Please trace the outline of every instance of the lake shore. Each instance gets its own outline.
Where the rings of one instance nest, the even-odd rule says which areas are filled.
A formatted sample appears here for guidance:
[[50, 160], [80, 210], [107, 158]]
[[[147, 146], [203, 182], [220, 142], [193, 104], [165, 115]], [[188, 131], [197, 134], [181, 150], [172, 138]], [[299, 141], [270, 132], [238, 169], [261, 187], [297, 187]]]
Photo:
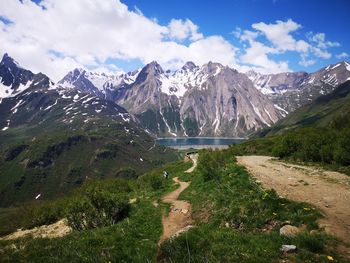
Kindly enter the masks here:
[[229, 148], [229, 145], [169, 145], [171, 146], [166, 146], [173, 149], [181, 150], [190, 149], [197, 149], [195, 150], [204, 149], [225, 149]]

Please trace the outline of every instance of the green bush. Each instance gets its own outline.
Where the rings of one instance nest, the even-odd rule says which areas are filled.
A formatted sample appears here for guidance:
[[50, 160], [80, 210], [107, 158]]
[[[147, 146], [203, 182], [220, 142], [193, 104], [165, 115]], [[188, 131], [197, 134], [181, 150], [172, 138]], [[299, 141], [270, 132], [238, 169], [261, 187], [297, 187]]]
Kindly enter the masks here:
[[290, 158], [296, 160], [327, 163], [329, 164], [350, 165], [350, 128], [343, 129], [339, 131], [332, 129], [325, 129], [305, 128], [280, 136], [276, 141], [272, 153], [281, 158]]
[[204, 181], [206, 181], [214, 179], [219, 177], [220, 173], [220, 171], [225, 165], [226, 152], [220, 151], [206, 150], [200, 152], [198, 160], [198, 171], [202, 174]]
[[158, 171], [153, 173], [148, 173], [140, 177], [139, 176], [138, 183], [140, 188], [145, 188], [145, 187], [153, 191], [156, 191], [162, 189], [166, 186], [166, 180], [168, 180], [163, 177], [163, 173], [162, 171]]
[[89, 188], [84, 195], [75, 199], [68, 205], [67, 212], [67, 217], [69, 225], [74, 229], [81, 230], [108, 226], [112, 225], [126, 217], [129, 211], [129, 206], [127, 198], [117, 194], [108, 192], [97, 187]]
[[335, 161], [343, 165], [350, 165], [350, 128], [343, 130], [339, 135], [338, 139], [335, 146], [334, 157]]

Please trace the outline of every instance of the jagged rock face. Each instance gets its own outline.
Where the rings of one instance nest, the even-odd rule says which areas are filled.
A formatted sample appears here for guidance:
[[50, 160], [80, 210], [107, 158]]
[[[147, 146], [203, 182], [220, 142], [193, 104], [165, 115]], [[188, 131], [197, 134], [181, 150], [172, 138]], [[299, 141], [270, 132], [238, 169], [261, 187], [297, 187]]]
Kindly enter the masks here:
[[310, 74], [305, 72], [285, 73], [264, 75], [251, 71], [246, 74], [252, 81], [257, 89], [268, 96], [275, 104], [289, 112], [291, 112], [300, 107], [311, 102], [321, 95], [328, 94], [333, 91], [336, 86], [343, 83], [350, 78], [350, 64], [346, 62], [342, 62], [325, 67], [320, 70]]
[[162, 82], [160, 80], [164, 73], [163, 69], [156, 62], [152, 62], [143, 68], [136, 78], [135, 82], [122, 90], [116, 100], [118, 104], [124, 107], [138, 118], [143, 125], [147, 129], [157, 134], [162, 135], [166, 134], [175, 136], [176, 134], [183, 135], [183, 131], [180, 124], [179, 105], [179, 99], [175, 96], [169, 96], [161, 91]]
[[[331, 65], [314, 73], [297, 72], [263, 75], [251, 71], [245, 74], [239, 73], [235, 70], [217, 63], [210, 62], [200, 67], [191, 62], [187, 62], [183, 67], [175, 71], [164, 71], [158, 63], [154, 61], [146, 66], [140, 71], [121, 75], [114, 78], [97, 77], [91, 72], [79, 73], [78, 81], [70, 77], [60, 83], [66, 87], [75, 87], [79, 90], [92, 93], [114, 101], [136, 116], [146, 129], [160, 136], [243, 136], [274, 123], [299, 107], [308, 103], [321, 95], [331, 92], [335, 86], [349, 79], [350, 65], [346, 62]], [[92, 87], [86, 88], [91, 83]]]
[[[270, 125], [277, 121], [282, 116], [279, 112], [268, 99], [255, 89], [250, 80], [243, 74], [229, 68], [218, 65], [213, 64], [204, 67], [204, 71], [211, 72], [218, 72], [207, 80], [200, 90], [196, 89], [191, 90], [189, 95], [185, 97], [181, 109], [182, 119], [186, 120], [190, 119], [197, 122], [197, 127], [194, 126], [194, 135], [227, 136], [245, 136], [247, 132], [256, 130], [265, 126]], [[189, 127], [187, 133], [192, 132]], [[220, 68], [219, 72], [216, 70]]]
[[[124, 109], [111, 100], [107, 100], [99, 97], [94, 94], [88, 89], [84, 91], [77, 88], [69, 88], [56, 85], [45, 75], [41, 73], [35, 74], [28, 70], [22, 68], [11, 58], [6, 53], [0, 64], [0, 73], [1, 83], [0, 90], [8, 90], [8, 93], [4, 92], [0, 93], [0, 132], [15, 128], [30, 126], [39, 132], [43, 132], [46, 129], [55, 129], [63, 126], [73, 129], [82, 128], [101, 119], [105, 119], [111, 122], [129, 125], [137, 127], [139, 125], [136, 119]], [[81, 73], [76, 71], [70, 74], [71, 80], [76, 80]]]
[[69, 72], [63, 79], [58, 82], [59, 85], [67, 89], [76, 89], [82, 92], [87, 93], [93, 94], [100, 97], [110, 100], [114, 100], [118, 97], [119, 89], [122, 89], [126, 85], [134, 82], [139, 72], [139, 70], [125, 74], [121, 73], [114, 75], [108, 75], [104, 73], [90, 72], [86, 70], [82, 69], [75, 69]]
[[[134, 83], [129, 86], [123, 95], [116, 101], [140, 119], [144, 126], [161, 136], [177, 135], [198, 136], [245, 136], [247, 132], [256, 130], [277, 121], [282, 115], [264, 95], [257, 91], [250, 80], [243, 74], [217, 63], [209, 63], [197, 68], [193, 63], [188, 63], [181, 69], [170, 75], [165, 73], [157, 63], [152, 62], [143, 69]], [[179, 92], [182, 96], [178, 97]]]
[[45, 75], [41, 73], [35, 74], [28, 70], [22, 68], [18, 64], [14, 59], [8, 56], [9, 55], [5, 53], [0, 63], [0, 100], [8, 97], [12, 97], [18, 94], [31, 87], [41, 85], [49, 86], [50, 82], [49, 78]]

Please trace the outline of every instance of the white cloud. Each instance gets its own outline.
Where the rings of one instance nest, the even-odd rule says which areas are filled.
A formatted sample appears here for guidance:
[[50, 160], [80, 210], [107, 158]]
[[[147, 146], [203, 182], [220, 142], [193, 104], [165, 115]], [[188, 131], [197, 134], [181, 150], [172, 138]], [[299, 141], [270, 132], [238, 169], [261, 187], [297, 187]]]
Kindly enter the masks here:
[[199, 33], [198, 30], [198, 26], [194, 24], [191, 20], [187, 19], [186, 20], [176, 19], [172, 19], [169, 24], [169, 34], [170, 38], [181, 41], [186, 39], [189, 38], [194, 41], [198, 40], [203, 38], [203, 34]]
[[288, 66], [288, 62], [284, 61], [278, 62], [268, 58], [268, 54], [272, 54], [277, 52], [277, 50], [262, 44], [262, 43], [256, 41], [252, 41], [249, 48], [247, 48], [245, 54], [241, 56], [241, 62], [246, 64], [251, 65], [258, 71], [262, 73], [274, 73], [285, 72], [290, 71]]
[[332, 42], [326, 39], [326, 35], [323, 33], [317, 33], [317, 34], [310, 32], [306, 34], [306, 39], [300, 39], [300, 33], [298, 40], [295, 36], [297, 31], [303, 27], [291, 19], [284, 21], [278, 20], [274, 23], [267, 24], [263, 22], [252, 24], [252, 28], [256, 31], [244, 30], [237, 28], [233, 33], [234, 36], [244, 43], [248, 43], [248, 48], [245, 48], [245, 52], [241, 57], [241, 62], [261, 69], [261, 71], [279, 72], [289, 69], [287, 61], [279, 61], [275, 59], [271, 59], [271, 55], [276, 55], [275, 58], [288, 52], [296, 52], [300, 57], [299, 65], [306, 67], [310, 66], [316, 63], [318, 59], [329, 59], [333, 56], [328, 50], [329, 48], [341, 46], [338, 42]]
[[[209, 61], [214, 61], [239, 69], [253, 68], [266, 73], [286, 71], [290, 70], [287, 60], [278, 59], [278, 55], [288, 52], [297, 52], [301, 58], [300, 65], [309, 66], [318, 58], [327, 59], [333, 55], [326, 48], [335, 47], [340, 43], [327, 41], [326, 36], [322, 33], [307, 35], [312, 40], [296, 39], [294, 35], [302, 26], [290, 19], [286, 21], [278, 21], [268, 24], [262, 22], [253, 24], [251, 29], [236, 28], [233, 35], [239, 39], [243, 48], [239, 49], [220, 35], [205, 36], [199, 31], [199, 27], [189, 19], [172, 19], [168, 25], [162, 25], [154, 18], [148, 18], [143, 15], [142, 11], [135, 7], [135, 11], [129, 10], [127, 6], [118, 0], [73, 0], [69, 1], [51, 0], [42, 0], [39, 5], [29, 0], [18, 1], [8, 0], [1, 0], [0, 15], [12, 23], [5, 23], [0, 20], [0, 54], [7, 52], [17, 60], [25, 67], [37, 72], [41, 71], [47, 74], [56, 81], [63, 77], [66, 73], [76, 67], [82, 67], [110, 72], [115, 72], [119, 70], [106, 61], [115, 60], [138, 60], [145, 63], [155, 60], [164, 66], [173, 69], [183, 65], [188, 60], [200, 65]], [[237, 54], [241, 54], [238, 60]]]
[[345, 52], [343, 52], [341, 53], [336, 55], [337, 60], [338, 59], [342, 59], [350, 57], [349, 56], [349, 54]]
[[[38, 5], [28, 0], [21, 1], [3, 0], [0, 15], [13, 22], [9, 24], [0, 23], [1, 54], [7, 52], [25, 66], [36, 72], [41, 71], [46, 73], [56, 81], [62, 77], [65, 73], [75, 67], [107, 67], [106, 62], [109, 58], [126, 60], [138, 59], [145, 63], [155, 60], [162, 64], [169, 65], [184, 63], [189, 59], [197, 63], [203, 63], [211, 60], [232, 66], [235, 65], [235, 47], [220, 36], [204, 37], [198, 30], [198, 26], [189, 20], [172, 20], [168, 26], [162, 26], [156, 20], [145, 17], [140, 10], [130, 11], [126, 5], [117, 0], [74, 0], [70, 1], [44, 0]], [[175, 41], [189, 39], [187, 45]]]
[[312, 59], [308, 59], [307, 57], [309, 56], [306, 54], [301, 54], [301, 60], [299, 61], [299, 65], [306, 67], [310, 66], [316, 63], [316, 61]]
[[323, 50], [317, 47], [313, 47], [312, 50], [313, 53], [316, 57], [324, 59], [328, 59], [332, 57], [332, 54], [329, 52], [325, 50]]
[[317, 47], [321, 49], [325, 49], [331, 47], [339, 47], [341, 43], [328, 41], [327, 42], [325, 33], [316, 33], [316, 34], [312, 32], [308, 32], [307, 35], [309, 41], [315, 43]]
[[295, 23], [293, 20], [289, 19], [285, 22], [278, 20], [273, 24], [267, 24], [262, 22], [253, 24], [251, 27], [263, 33], [266, 37], [278, 50], [285, 51], [289, 50], [290, 51], [296, 51], [305, 52], [309, 49], [309, 44], [303, 40], [297, 40], [290, 34], [302, 27], [300, 26], [302, 25]]

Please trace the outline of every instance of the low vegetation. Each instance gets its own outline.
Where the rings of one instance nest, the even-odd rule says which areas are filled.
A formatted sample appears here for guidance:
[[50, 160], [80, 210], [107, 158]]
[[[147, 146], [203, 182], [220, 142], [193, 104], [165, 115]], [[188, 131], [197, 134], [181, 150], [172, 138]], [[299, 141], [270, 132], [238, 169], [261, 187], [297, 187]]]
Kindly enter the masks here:
[[[112, 179], [90, 181], [63, 199], [44, 202], [34, 205], [31, 213], [23, 213], [21, 227], [26, 222], [32, 226], [53, 222], [65, 216], [75, 231], [65, 237], [53, 239], [38, 239], [24, 238], [12, 241], [0, 240], [0, 256], [3, 261], [10, 262], [22, 261], [31, 262], [97, 262], [209, 262], [277, 262], [286, 257], [293, 262], [328, 262], [327, 256], [332, 256], [337, 263], [343, 261], [335, 252], [336, 240], [322, 233], [315, 222], [321, 215], [316, 209], [308, 204], [295, 202], [279, 197], [274, 190], [263, 189], [259, 183], [255, 182], [246, 170], [237, 164], [231, 148], [225, 151], [200, 151], [198, 168], [191, 174], [184, 173], [192, 164], [180, 162], [172, 163], [147, 173], [134, 180]], [[177, 176], [192, 183], [179, 197], [189, 201], [192, 205], [192, 216], [194, 220], [194, 227], [184, 234], [166, 241], [158, 248], [157, 244], [162, 232], [161, 216], [168, 211], [168, 207], [160, 202], [160, 198], [166, 193], [174, 189], [173, 181], [162, 176], [164, 170], [169, 172], [170, 178]], [[294, 237], [284, 237], [279, 234], [279, 228], [285, 224], [291, 224], [302, 228], [306, 231]], [[296, 253], [285, 255], [279, 250], [283, 244], [295, 244], [298, 249]], [[9, 222], [17, 214], [9, 211]], [[311, 230], [317, 231], [310, 235]]]
[[162, 146], [154, 145], [154, 139], [129, 126], [129, 133], [125, 132], [124, 124], [102, 122], [95, 125], [100, 125], [99, 129], [69, 131], [59, 130], [3, 145], [0, 150], [0, 207], [12, 206], [18, 203], [32, 200], [40, 193], [40, 199], [53, 199], [64, 195], [76, 188], [81, 186], [85, 181], [120, 177], [127, 178], [135, 178], [146, 172], [170, 162], [178, 160], [178, 155], [175, 151]]
[[350, 115], [339, 115], [325, 128], [306, 127], [297, 129], [283, 134], [250, 140], [239, 145], [234, 145], [229, 149], [233, 154], [240, 155], [248, 154], [267, 155], [275, 156], [287, 160], [294, 162], [312, 163], [313, 165], [318, 164], [325, 167], [345, 173], [350, 175]]
[[[160, 197], [173, 189], [172, 181], [162, 176], [163, 170], [167, 170], [171, 176], [178, 176], [191, 166], [191, 163], [176, 162], [151, 171], [134, 180], [117, 179], [97, 180], [85, 184], [64, 199], [32, 204], [32, 212], [28, 211], [19, 216], [22, 218], [16, 227], [27, 225], [35, 226], [52, 223], [63, 217], [67, 218], [74, 231], [65, 237], [52, 239], [37, 239], [25, 238], [13, 241], [0, 240], [0, 261], [11, 262], [100, 262], [155, 262], [157, 253], [157, 244], [162, 231], [161, 216], [166, 207], [161, 205], [155, 207], [154, 202], [159, 203]], [[17, 213], [25, 210], [17, 210], [16, 213], [9, 213], [5, 222], [0, 216], [1, 225], [7, 225], [12, 220], [16, 220]]]
[[[317, 225], [314, 221], [322, 215], [316, 209], [308, 204], [294, 202], [278, 196], [275, 191], [262, 189], [260, 184], [254, 181], [246, 170], [237, 164], [230, 150], [225, 151], [204, 151], [200, 153], [199, 166], [193, 175], [183, 175], [181, 180], [191, 180], [191, 184], [180, 197], [189, 200], [192, 204], [195, 226], [185, 234], [173, 239], [169, 240], [162, 244], [158, 258], [160, 262], [278, 262], [286, 256], [279, 250], [283, 244], [295, 244], [298, 248], [298, 252], [287, 256], [294, 262], [328, 262], [327, 255], [331, 255], [338, 260], [334, 253], [335, 240], [317, 231]], [[292, 238], [284, 237], [279, 234], [280, 227], [287, 223], [300, 227], [304, 226], [307, 231]], [[208, 177], [208, 173], [212, 174], [211, 163], [218, 163], [223, 165], [216, 166], [214, 176]], [[315, 234], [309, 234], [309, 230], [316, 230]]]

